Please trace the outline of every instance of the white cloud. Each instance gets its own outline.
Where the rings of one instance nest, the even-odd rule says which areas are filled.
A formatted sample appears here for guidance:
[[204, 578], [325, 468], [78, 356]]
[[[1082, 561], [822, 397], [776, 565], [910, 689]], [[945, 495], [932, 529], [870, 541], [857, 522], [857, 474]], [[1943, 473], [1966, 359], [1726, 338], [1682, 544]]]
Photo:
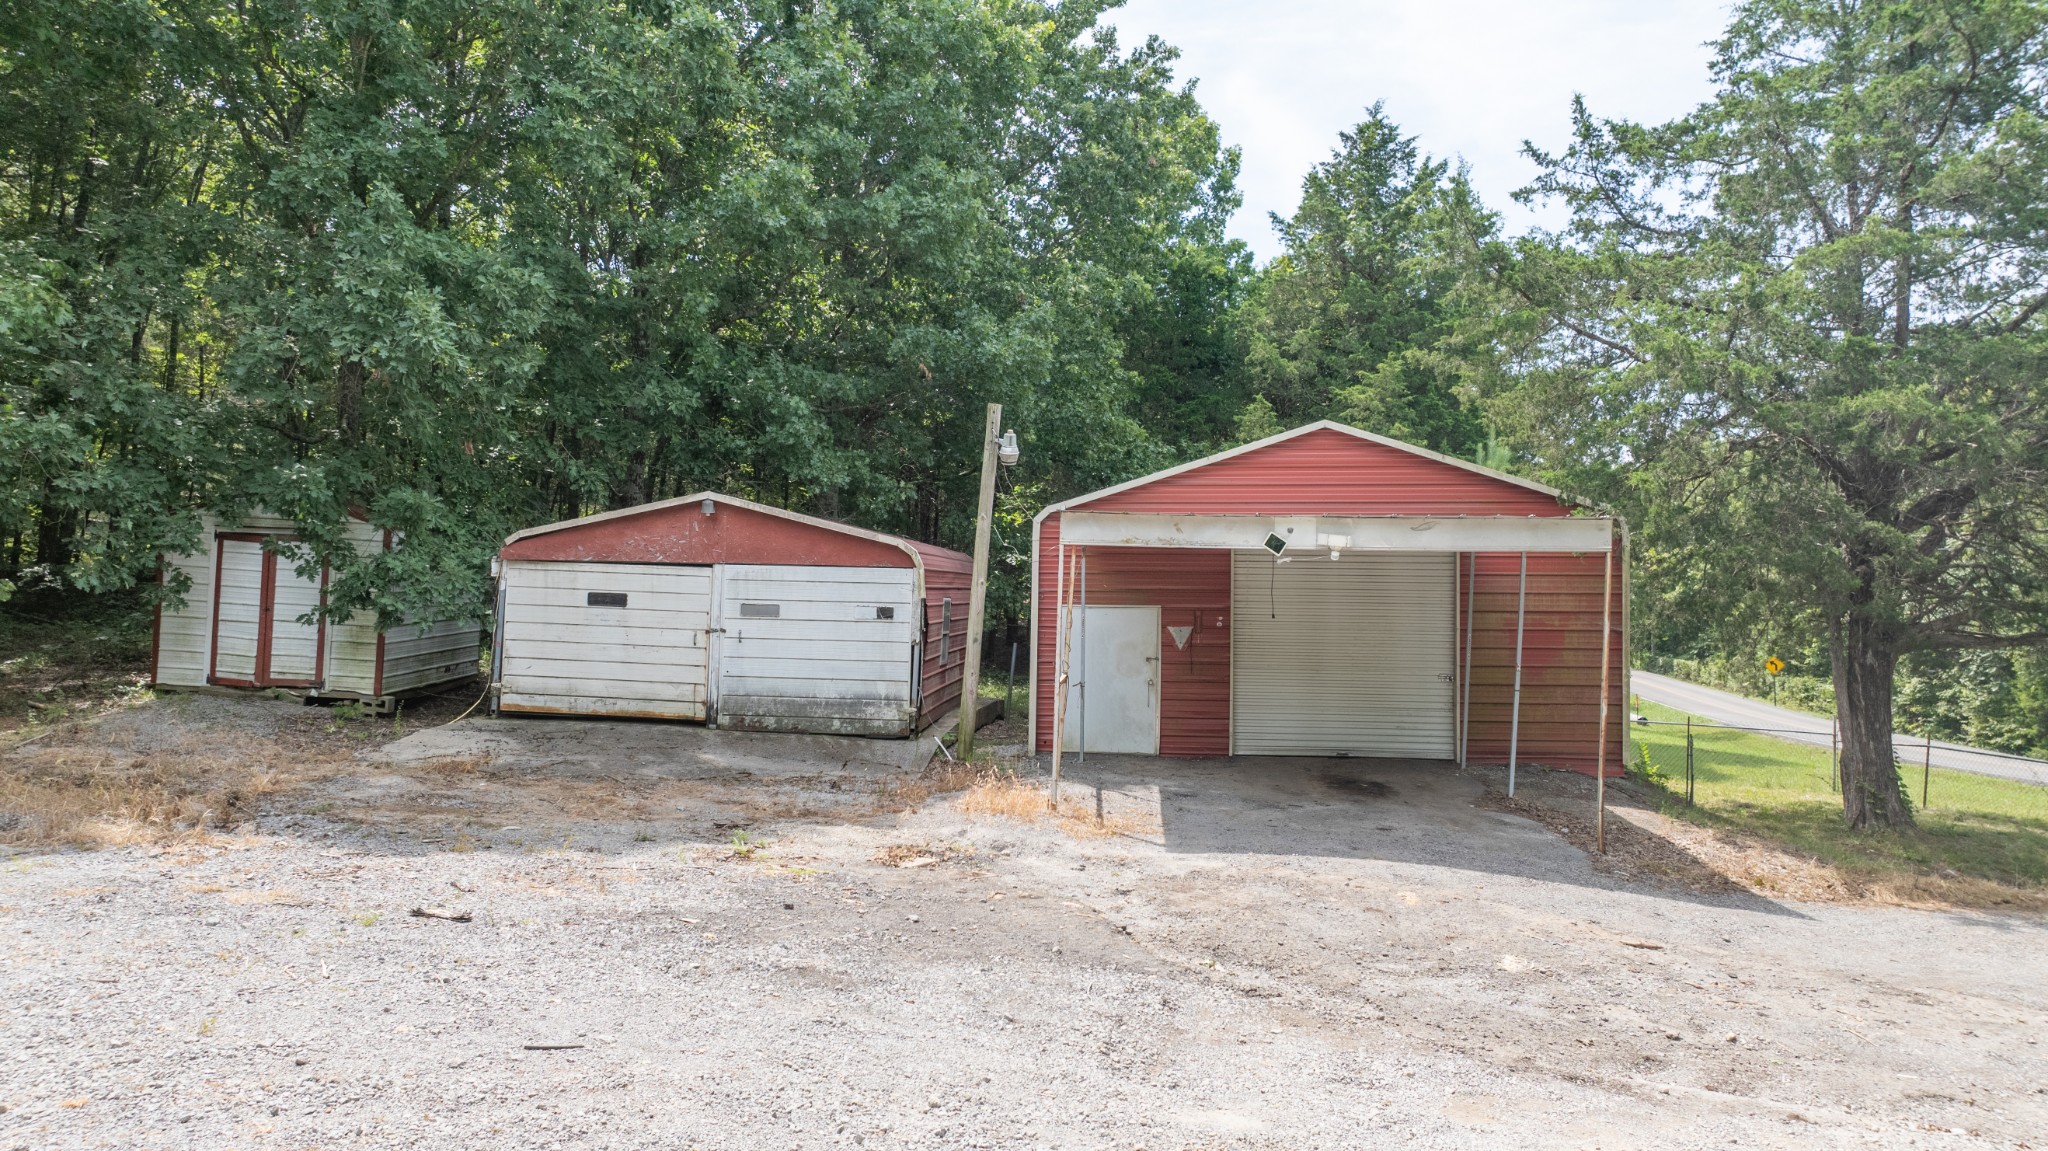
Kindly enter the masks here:
[[1182, 50], [1178, 76], [1198, 79], [1198, 97], [1221, 128], [1224, 141], [1242, 147], [1244, 206], [1230, 230], [1266, 259], [1279, 250], [1265, 213], [1290, 214], [1298, 201], [1301, 178], [1375, 100], [1430, 154], [1468, 160], [1478, 191], [1513, 231], [1560, 222], [1559, 213], [1525, 210], [1508, 198], [1536, 174], [1518, 149], [1525, 138], [1554, 151], [1569, 140], [1569, 99], [1582, 92], [1595, 114], [1659, 122], [1681, 114], [1711, 95], [1708, 46], [1728, 20], [1726, 0], [1439, 0], [1270, 0], [1258, 4], [1223, 0], [1134, 0], [1105, 16], [1127, 48], [1154, 34]]

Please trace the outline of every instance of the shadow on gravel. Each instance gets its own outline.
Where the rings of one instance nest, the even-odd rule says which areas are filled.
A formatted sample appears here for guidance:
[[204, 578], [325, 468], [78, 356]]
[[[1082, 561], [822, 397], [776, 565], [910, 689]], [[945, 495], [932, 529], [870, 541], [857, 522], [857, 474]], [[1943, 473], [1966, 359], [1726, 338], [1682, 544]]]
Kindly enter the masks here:
[[[1391, 759], [1242, 757], [1227, 759], [1176, 760], [1095, 754], [1063, 771], [1074, 787], [1101, 787], [1130, 801], [1156, 791], [1165, 850], [1181, 854], [1257, 854], [1370, 860], [1448, 868], [1602, 888], [1642, 877], [1628, 866], [1596, 865], [1552, 807], [1504, 806], [1486, 769], [1462, 770], [1443, 763]], [[1798, 912], [1714, 876], [1702, 867], [1690, 882], [1630, 882], [1632, 890], [1674, 900], [1798, 917]], [[1541, 773], [1524, 774], [1524, 792], [1542, 787]], [[1631, 828], [1618, 832], [1610, 819], [1611, 835], [1642, 834]], [[1667, 855], [1683, 850], [1658, 841]]]

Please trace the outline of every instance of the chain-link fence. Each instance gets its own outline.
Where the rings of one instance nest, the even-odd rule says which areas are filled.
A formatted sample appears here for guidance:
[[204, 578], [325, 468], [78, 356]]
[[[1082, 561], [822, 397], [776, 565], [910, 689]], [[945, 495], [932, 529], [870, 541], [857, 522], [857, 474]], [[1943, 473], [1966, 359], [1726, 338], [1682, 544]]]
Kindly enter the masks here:
[[[1836, 734], [1830, 729], [1769, 729], [1710, 724], [1696, 719], [1635, 717], [1631, 769], [1661, 784], [1684, 802], [1763, 802], [1840, 795], [1840, 752]], [[2048, 831], [2048, 761], [1970, 748], [1920, 737], [1902, 736], [1894, 743], [1902, 780], [1916, 808], [2039, 823]]]

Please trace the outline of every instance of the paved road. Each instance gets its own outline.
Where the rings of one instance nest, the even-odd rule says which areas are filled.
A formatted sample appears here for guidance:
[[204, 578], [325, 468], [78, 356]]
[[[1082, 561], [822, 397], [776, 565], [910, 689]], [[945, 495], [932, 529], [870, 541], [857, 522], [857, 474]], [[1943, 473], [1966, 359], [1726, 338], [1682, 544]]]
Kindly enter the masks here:
[[[1632, 672], [1629, 689], [1643, 699], [1720, 724], [1768, 730], [1789, 740], [1824, 746], [1830, 745], [1831, 718], [1780, 707], [1761, 701], [1639, 670]], [[2048, 762], [1936, 740], [1932, 746], [1931, 764], [1950, 769], [2048, 785]], [[1895, 740], [1902, 762], [1918, 765], [1928, 753], [1923, 739], [1902, 735]]]

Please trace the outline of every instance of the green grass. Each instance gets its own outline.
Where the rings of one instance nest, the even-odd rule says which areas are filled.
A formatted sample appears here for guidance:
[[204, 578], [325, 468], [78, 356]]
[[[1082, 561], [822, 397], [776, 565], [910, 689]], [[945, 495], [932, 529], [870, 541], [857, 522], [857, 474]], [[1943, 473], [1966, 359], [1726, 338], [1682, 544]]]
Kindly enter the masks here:
[[[1753, 733], [1696, 726], [1694, 733], [1694, 806], [1684, 805], [1685, 728], [1659, 725], [1633, 727], [1632, 771], [1667, 789], [1666, 813], [1704, 825], [1742, 831], [1836, 867], [1852, 878], [1875, 884], [1909, 878], [1983, 881], [2008, 887], [2038, 888], [2048, 884], [2048, 788], [1937, 768], [1927, 778], [1930, 803], [1916, 811], [1918, 828], [1902, 832], [1856, 832], [1843, 822], [1840, 797], [1831, 778], [1829, 749]], [[1639, 711], [1653, 720], [1684, 722], [1685, 713], [1643, 702]], [[1920, 808], [1922, 774], [1917, 768], [1905, 771], [1915, 806]]]

